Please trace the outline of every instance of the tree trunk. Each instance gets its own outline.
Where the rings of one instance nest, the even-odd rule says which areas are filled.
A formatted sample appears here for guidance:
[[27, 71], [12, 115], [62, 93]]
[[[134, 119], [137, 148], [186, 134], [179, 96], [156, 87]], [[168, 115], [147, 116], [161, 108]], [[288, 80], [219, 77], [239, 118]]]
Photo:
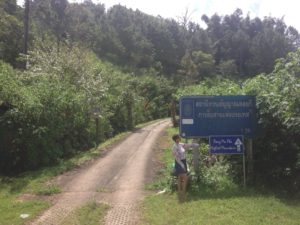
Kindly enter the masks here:
[[25, 0], [25, 7], [24, 24], [24, 53], [26, 57], [26, 62], [25, 60], [24, 68], [27, 69], [28, 62], [27, 61], [28, 45], [28, 41], [29, 25], [29, 12], [30, 4], [30, 0]]

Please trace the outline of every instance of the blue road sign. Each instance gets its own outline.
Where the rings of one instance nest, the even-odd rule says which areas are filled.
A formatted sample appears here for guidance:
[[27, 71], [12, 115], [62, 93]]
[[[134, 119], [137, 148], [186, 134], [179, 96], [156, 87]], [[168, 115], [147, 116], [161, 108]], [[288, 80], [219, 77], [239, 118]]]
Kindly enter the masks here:
[[248, 138], [253, 138], [256, 132], [257, 124], [256, 101], [254, 96], [244, 96], [241, 95], [237, 96], [185, 96], [180, 98], [180, 135], [187, 138], [192, 137], [207, 137], [213, 135], [242, 135]]
[[209, 139], [210, 153], [213, 154], [244, 154], [244, 143], [243, 136], [241, 135], [235, 135], [233, 136], [210, 136]]

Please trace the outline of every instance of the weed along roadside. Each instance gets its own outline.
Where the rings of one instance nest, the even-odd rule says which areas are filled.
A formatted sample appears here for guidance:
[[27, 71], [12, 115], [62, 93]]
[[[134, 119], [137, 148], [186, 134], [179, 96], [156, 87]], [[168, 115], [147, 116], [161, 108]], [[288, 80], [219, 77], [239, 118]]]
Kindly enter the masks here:
[[[187, 200], [183, 203], [178, 201], [176, 190], [172, 189], [172, 178], [170, 175], [174, 160], [171, 152], [171, 148], [173, 144], [171, 139], [172, 135], [178, 133], [178, 128], [169, 128], [165, 134], [160, 138], [159, 145], [160, 150], [158, 154], [162, 163], [155, 180], [152, 184], [146, 187], [155, 193], [146, 198], [143, 204], [142, 211], [142, 224], [156, 225], [161, 224], [191, 224], [195, 225], [210, 224], [226, 224], [271, 224], [287, 224], [294, 225], [299, 224], [300, 218], [300, 203], [296, 200], [284, 199], [276, 196], [275, 194], [267, 193], [257, 189], [243, 186], [243, 182], [242, 173], [238, 178], [233, 170], [227, 156], [217, 157], [218, 161], [208, 167], [204, 159], [209, 155], [207, 143], [202, 143], [200, 147], [200, 179], [190, 179], [187, 191]], [[238, 162], [242, 165], [242, 159]]]

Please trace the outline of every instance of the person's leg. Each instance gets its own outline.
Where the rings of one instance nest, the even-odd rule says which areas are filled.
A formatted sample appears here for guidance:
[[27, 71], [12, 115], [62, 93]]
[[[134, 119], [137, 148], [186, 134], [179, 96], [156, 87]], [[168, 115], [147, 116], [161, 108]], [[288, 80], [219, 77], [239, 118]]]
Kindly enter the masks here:
[[187, 176], [184, 172], [183, 174], [179, 174], [178, 177], [178, 197], [180, 202], [184, 202], [186, 198], [185, 189], [186, 191]]
[[186, 191], [188, 182], [188, 178], [187, 174], [183, 174], [182, 177], [182, 190], [183, 194], [186, 194]]
[[186, 173], [182, 174], [182, 189], [184, 196], [186, 193], [187, 186], [188, 180], [187, 170], [188, 166], [187, 168], [187, 163], [185, 159], [181, 161], [183, 162], [186, 169]]
[[178, 187], [178, 191], [179, 193], [182, 192], [183, 188], [182, 184], [183, 180], [182, 174], [179, 174], [178, 177], [177, 183]]

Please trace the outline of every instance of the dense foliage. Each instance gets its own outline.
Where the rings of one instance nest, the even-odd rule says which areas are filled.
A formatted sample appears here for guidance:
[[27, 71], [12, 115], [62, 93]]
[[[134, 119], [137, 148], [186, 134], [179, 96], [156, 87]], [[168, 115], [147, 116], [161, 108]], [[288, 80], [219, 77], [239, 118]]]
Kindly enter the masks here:
[[168, 116], [168, 104], [170, 100], [172, 88], [164, 78], [155, 79], [149, 76], [145, 76], [141, 79], [122, 72], [110, 64], [99, 61], [92, 53], [79, 47], [60, 46], [60, 51], [50, 43], [35, 43], [37, 47], [31, 52], [30, 69], [23, 72], [16, 72], [8, 65], [2, 62], [0, 70], [0, 98], [1, 110], [0, 133], [1, 171], [32, 169], [42, 165], [51, 164], [62, 158], [73, 154], [78, 150], [85, 149], [118, 133], [132, 128], [138, 123]]
[[288, 188], [299, 193], [300, 189], [300, 142], [299, 138], [300, 130], [300, 78], [299, 74], [300, 52], [299, 49], [297, 52], [291, 53], [284, 59], [279, 59], [273, 72], [267, 75], [260, 75], [246, 82], [244, 89], [246, 94], [252, 94], [257, 96], [257, 103], [260, 113], [260, 120], [264, 131], [261, 137], [257, 138], [254, 143], [255, 155], [255, 176], [256, 182], [262, 183], [266, 183], [274, 188], [285, 190]]

